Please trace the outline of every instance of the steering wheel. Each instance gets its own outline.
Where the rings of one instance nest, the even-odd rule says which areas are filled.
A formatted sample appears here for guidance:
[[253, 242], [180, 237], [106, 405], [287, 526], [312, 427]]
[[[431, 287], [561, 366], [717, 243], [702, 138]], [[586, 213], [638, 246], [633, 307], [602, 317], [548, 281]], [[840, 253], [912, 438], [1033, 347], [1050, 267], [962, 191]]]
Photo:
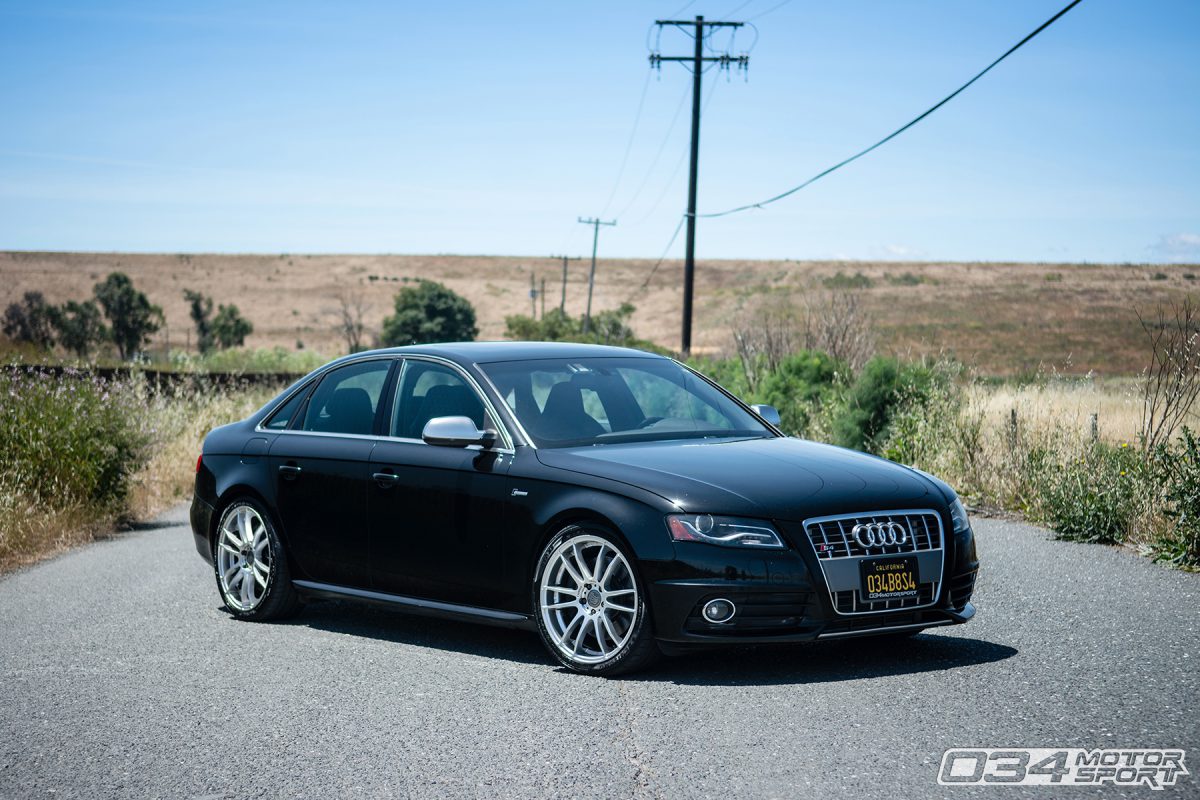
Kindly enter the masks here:
[[642, 422], [635, 426], [635, 430], [640, 430], [648, 427], [658, 422], [662, 421], [665, 418], [661, 416], [653, 416], [645, 418]]

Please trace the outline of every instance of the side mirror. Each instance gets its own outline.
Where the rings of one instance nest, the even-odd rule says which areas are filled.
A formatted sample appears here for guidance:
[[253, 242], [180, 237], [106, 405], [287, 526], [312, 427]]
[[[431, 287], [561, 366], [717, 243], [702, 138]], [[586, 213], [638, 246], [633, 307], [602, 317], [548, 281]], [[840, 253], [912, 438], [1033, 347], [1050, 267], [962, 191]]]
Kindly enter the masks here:
[[778, 428], [781, 424], [781, 419], [778, 410], [774, 407], [770, 405], [760, 404], [750, 406], [752, 411], [768, 423]]
[[470, 418], [463, 416], [434, 417], [425, 426], [422, 433], [423, 441], [431, 445], [450, 447], [465, 447], [473, 445], [481, 445], [485, 448], [491, 448], [497, 440], [497, 432], [493, 430], [479, 430]]

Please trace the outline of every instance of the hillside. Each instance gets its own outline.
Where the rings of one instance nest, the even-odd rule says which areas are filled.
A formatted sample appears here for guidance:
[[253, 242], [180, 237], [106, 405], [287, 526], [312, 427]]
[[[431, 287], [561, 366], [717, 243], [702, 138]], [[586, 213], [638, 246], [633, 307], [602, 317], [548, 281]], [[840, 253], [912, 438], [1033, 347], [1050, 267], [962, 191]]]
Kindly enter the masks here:
[[[949, 353], [991, 374], [1016, 374], [1041, 368], [1070, 373], [1129, 374], [1144, 367], [1144, 337], [1133, 309], [1147, 310], [1196, 289], [1200, 266], [1164, 265], [759, 261], [720, 260], [699, 262], [694, 340], [697, 352], [720, 353], [732, 349], [731, 326], [765, 302], [772, 304], [802, 303], [836, 287], [858, 288], [883, 351], [911, 354]], [[305, 347], [331, 356], [343, 348], [335, 329], [338, 291], [361, 289], [368, 303], [367, 324], [375, 330], [390, 311], [392, 295], [407, 281], [423, 278], [441, 281], [468, 298], [478, 311], [482, 339], [503, 337], [505, 315], [530, 312], [530, 275], [546, 279], [548, 309], [559, 304], [561, 261], [542, 258], [483, 256], [141, 254], [0, 252], [0, 304], [6, 305], [28, 290], [41, 290], [52, 303], [90, 295], [92, 285], [114, 269], [124, 271], [164, 310], [167, 323], [154, 346], [182, 347], [193, 338], [182, 292], [187, 287], [210, 293], [218, 303], [235, 303], [256, 326], [248, 346]], [[667, 347], [678, 347], [682, 261], [665, 261], [642, 289], [653, 265], [652, 260], [600, 260], [593, 304], [595, 311], [630, 301], [638, 308], [632, 320], [637, 334]], [[571, 261], [566, 304], [569, 313], [582, 313], [586, 298], [588, 261]]]

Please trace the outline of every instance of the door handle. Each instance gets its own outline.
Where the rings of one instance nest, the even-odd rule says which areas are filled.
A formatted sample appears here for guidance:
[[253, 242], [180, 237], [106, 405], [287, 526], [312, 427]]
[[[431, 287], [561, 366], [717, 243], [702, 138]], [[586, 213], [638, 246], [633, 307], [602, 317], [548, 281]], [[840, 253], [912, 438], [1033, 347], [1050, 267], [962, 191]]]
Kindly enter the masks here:
[[389, 488], [399, 483], [399, 476], [391, 472], [374, 472], [373, 477], [379, 486], [384, 489]]
[[295, 480], [301, 474], [302, 470], [300, 466], [293, 464], [286, 464], [279, 466], [278, 471], [280, 473], [281, 477], [287, 480]]

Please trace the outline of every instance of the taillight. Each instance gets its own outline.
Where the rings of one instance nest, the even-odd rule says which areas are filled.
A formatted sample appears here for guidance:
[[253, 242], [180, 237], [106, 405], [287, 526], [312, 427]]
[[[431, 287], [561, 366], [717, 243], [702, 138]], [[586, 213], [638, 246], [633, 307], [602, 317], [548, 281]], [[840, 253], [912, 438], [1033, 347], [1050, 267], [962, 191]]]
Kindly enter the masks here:
[[199, 473], [201, 468], [202, 462], [202, 454], [197, 457], [195, 468], [196, 473]]

